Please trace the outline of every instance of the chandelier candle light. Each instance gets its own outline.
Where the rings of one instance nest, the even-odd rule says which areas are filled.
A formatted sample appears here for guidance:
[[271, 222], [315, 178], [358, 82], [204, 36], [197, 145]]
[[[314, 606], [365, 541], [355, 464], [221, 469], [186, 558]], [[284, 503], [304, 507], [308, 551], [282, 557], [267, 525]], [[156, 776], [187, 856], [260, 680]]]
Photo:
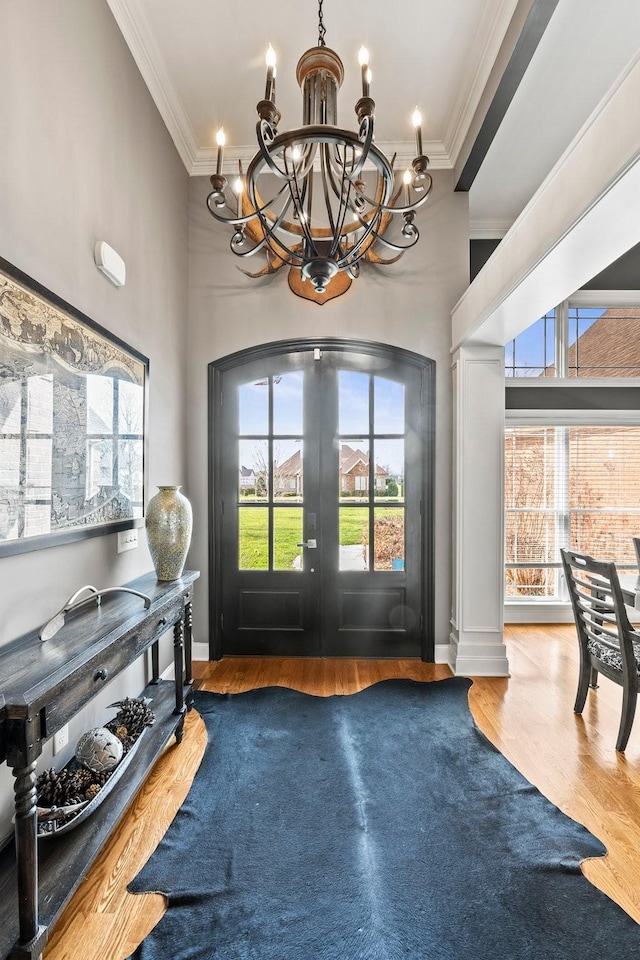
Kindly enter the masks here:
[[[301, 272], [301, 279], [312, 284], [309, 299], [320, 301], [340, 271], [355, 279], [363, 260], [386, 264], [394, 262], [420, 238], [414, 221], [416, 209], [426, 201], [432, 186], [427, 157], [422, 154], [421, 116], [417, 108], [413, 115], [417, 156], [396, 187], [393, 165], [374, 144], [374, 102], [370, 96], [371, 75], [368, 50], [362, 46], [358, 56], [362, 78], [362, 96], [354, 106], [359, 125], [357, 133], [337, 127], [337, 98], [345, 74], [341, 58], [325, 44], [322, 4], [319, 0], [319, 44], [306, 51], [298, 62], [296, 74], [303, 98], [303, 126], [292, 131], [277, 133], [281, 116], [276, 106], [276, 55], [270, 43], [266, 57], [267, 73], [264, 99], [257, 103], [258, 122], [256, 128], [259, 149], [244, 174], [241, 167], [229, 193], [223, 171], [224, 129], [218, 130], [216, 173], [210, 177], [212, 190], [207, 199], [208, 210], [219, 221], [232, 225], [231, 251], [243, 258], [263, 251], [269, 264], [257, 277], [285, 265]], [[385, 236], [394, 214], [404, 218], [397, 237]], [[373, 253], [372, 247], [379, 242], [396, 255], [386, 260]], [[261, 174], [269, 174], [269, 198], [265, 200], [258, 185]], [[314, 171], [319, 174], [314, 196]]]

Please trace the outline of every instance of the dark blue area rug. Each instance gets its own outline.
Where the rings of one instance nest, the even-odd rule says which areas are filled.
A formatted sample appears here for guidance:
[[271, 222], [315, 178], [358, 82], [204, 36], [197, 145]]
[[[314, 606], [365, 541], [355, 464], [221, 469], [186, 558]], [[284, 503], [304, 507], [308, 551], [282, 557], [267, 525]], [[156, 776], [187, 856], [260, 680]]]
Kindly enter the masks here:
[[273, 687], [236, 695], [196, 694], [195, 705], [206, 724], [210, 741], [188, 797], [155, 853], [129, 888], [135, 892], [160, 891], [169, 897], [168, 911], [134, 955], [137, 960], [487, 960], [636, 960], [640, 955], [640, 926], [582, 876], [580, 861], [606, 853], [601, 843], [550, 803], [510, 765], [475, 726], [467, 702], [470, 681], [460, 678], [423, 684], [401, 679], [382, 682], [352, 696], [321, 698]]

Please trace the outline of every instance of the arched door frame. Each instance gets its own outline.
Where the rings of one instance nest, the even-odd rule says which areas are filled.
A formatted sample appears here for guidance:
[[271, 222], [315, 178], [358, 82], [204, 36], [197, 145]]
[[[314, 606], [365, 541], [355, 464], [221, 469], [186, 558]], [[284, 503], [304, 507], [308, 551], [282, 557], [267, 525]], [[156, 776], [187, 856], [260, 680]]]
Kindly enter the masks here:
[[422, 435], [420, 439], [425, 458], [422, 474], [422, 508], [420, 520], [422, 525], [422, 620], [423, 624], [422, 659], [427, 662], [434, 661], [434, 579], [435, 403], [435, 361], [403, 348], [373, 341], [331, 337], [301, 338], [275, 341], [246, 348], [210, 362], [208, 373], [208, 499], [209, 505], [208, 528], [209, 580], [209, 655], [211, 660], [221, 659], [220, 608], [222, 557], [220, 532], [222, 519], [219, 504], [221, 457], [217, 454], [222, 425], [222, 387], [224, 374], [229, 370], [264, 359], [318, 348], [322, 351], [357, 353], [388, 360], [418, 368], [421, 374]]

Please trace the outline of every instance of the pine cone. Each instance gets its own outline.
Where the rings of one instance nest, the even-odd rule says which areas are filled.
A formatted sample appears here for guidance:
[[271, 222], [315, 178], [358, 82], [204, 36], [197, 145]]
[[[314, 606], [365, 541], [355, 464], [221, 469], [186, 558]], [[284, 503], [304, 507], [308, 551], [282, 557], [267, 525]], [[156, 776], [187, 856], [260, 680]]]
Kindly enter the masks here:
[[116, 728], [122, 726], [127, 727], [127, 732], [129, 736], [135, 738], [139, 737], [145, 728], [152, 725], [155, 720], [155, 715], [148, 707], [144, 698], [139, 699], [127, 698], [111, 705], [120, 708], [114, 720], [108, 725], [111, 730], [112, 723]]
[[126, 726], [120, 725], [114, 731], [116, 736], [122, 741], [126, 739], [128, 735], [128, 730]]
[[91, 800], [95, 798], [95, 796], [99, 793], [101, 789], [100, 785], [94, 783], [89, 786], [85, 792], [85, 797], [87, 800]]
[[51, 768], [42, 773], [37, 779], [36, 785], [37, 801], [40, 806], [49, 807], [53, 805], [53, 795], [56, 787], [58, 775], [55, 769]]
[[93, 776], [92, 772], [83, 768], [72, 769], [64, 768], [58, 775], [53, 792], [51, 805], [60, 806], [81, 802], [85, 797], [85, 791], [93, 781]]
[[92, 772], [92, 781], [100, 787], [104, 786], [107, 781], [110, 777], [114, 771], [110, 770], [108, 771], [96, 772]]

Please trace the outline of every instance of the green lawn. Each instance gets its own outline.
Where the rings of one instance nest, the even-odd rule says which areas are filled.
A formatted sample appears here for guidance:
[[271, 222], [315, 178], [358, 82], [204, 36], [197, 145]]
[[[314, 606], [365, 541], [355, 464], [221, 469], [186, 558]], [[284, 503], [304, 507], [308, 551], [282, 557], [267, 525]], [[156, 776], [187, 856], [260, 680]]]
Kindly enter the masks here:
[[[268, 569], [268, 508], [240, 509], [239, 536], [240, 569]], [[295, 559], [302, 551], [296, 544], [303, 540], [302, 507], [283, 507], [274, 509], [274, 539], [275, 569], [282, 570], [291, 569]], [[340, 540], [343, 545], [363, 544], [363, 533], [367, 536], [368, 514], [367, 508], [349, 507], [340, 508]], [[398, 508], [390, 507], [377, 507], [375, 517], [392, 516], [398, 512]]]

